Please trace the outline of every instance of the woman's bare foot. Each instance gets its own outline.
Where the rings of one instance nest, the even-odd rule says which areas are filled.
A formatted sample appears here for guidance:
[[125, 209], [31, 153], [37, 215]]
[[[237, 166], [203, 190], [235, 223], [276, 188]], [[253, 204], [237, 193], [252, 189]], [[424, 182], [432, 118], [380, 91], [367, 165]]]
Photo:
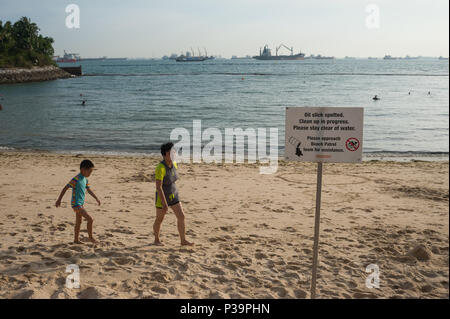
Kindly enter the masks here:
[[186, 240], [184, 241], [182, 241], [181, 244], [183, 246], [193, 246], [194, 244]]
[[88, 239], [91, 243], [96, 244], [100, 243], [93, 238], [90, 238]]

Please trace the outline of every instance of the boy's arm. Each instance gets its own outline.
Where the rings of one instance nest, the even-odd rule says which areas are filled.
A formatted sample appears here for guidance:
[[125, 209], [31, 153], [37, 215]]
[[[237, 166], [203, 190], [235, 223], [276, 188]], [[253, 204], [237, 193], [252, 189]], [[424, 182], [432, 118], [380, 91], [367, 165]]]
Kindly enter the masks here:
[[95, 198], [93, 199], [97, 199], [96, 200], [99, 206], [100, 204], [101, 206], [101, 202], [100, 201], [91, 189], [90, 186], [88, 189], [87, 187], [87, 192], [93, 197]]
[[60, 207], [61, 203], [61, 201], [66, 192], [69, 187], [67, 184], [62, 190], [55, 204], [56, 207]]

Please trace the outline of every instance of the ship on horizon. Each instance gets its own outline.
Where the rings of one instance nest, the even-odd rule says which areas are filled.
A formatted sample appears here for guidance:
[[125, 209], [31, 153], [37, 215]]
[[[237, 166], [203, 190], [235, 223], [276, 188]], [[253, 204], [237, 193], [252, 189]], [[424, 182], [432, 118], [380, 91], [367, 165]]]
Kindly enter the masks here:
[[67, 53], [64, 49], [64, 56], [62, 57], [58, 56], [54, 56], [53, 59], [55, 62], [60, 63], [75, 63], [81, 60], [79, 54], [75, 53]]
[[[191, 47], [191, 52], [187, 51], [186, 50], [186, 54], [182, 54], [174, 59], [177, 62], [200, 62], [214, 59], [214, 57], [212, 56], [208, 56], [206, 49], [205, 50], [205, 55], [202, 55], [199, 49], [199, 55], [197, 56], [195, 56], [195, 54]], [[192, 51], [192, 55], [191, 53]]]
[[[333, 56], [322, 56], [321, 54], [315, 55], [311, 54], [308, 58], [307, 56], [306, 59], [310, 59], [327, 60], [333, 60], [336, 58]], [[346, 57], [346, 59], [349, 59], [349, 57]]]
[[[261, 60], [303, 60], [305, 56], [305, 54], [303, 53], [299, 53], [294, 55], [293, 51], [293, 47], [290, 48], [283, 44], [281, 44], [277, 47], [276, 48], [276, 55], [272, 55], [271, 50], [268, 46], [267, 43], [262, 50], [261, 48], [260, 50], [260, 54], [257, 56], [253, 56], [254, 59]], [[278, 51], [283, 47], [290, 51], [292, 53], [289, 55], [278, 55]]]
[[80, 61], [102, 61], [106, 60], [111, 61], [123, 61], [128, 59], [126, 58], [109, 58], [106, 56], [102, 56], [104, 57], [92, 58], [80, 58]]
[[127, 58], [109, 58], [106, 56], [95, 58], [83, 58], [77, 53], [67, 53], [64, 49], [64, 55], [63, 57], [59, 56], [55, 56], [54, 55], [53, 60], [58, 63], [73, 63], [87, 61], [102, 61], [106, 60], [113, 61], [120, 61], [127, 60]]

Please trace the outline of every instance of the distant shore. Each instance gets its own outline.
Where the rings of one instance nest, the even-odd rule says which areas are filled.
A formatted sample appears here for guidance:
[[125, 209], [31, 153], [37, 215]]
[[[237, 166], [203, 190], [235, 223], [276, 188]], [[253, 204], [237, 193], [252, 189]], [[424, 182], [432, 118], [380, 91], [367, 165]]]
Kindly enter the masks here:
[[0, 84], [9, 84], [18, 83], [35, 82], [46, 81], [60, 79], [70, 78], [72, 75], [58, 67], [54, 66], [47, 66], [45, 67], [34, 67], [30, 69], [26, 68], [0, 68]]

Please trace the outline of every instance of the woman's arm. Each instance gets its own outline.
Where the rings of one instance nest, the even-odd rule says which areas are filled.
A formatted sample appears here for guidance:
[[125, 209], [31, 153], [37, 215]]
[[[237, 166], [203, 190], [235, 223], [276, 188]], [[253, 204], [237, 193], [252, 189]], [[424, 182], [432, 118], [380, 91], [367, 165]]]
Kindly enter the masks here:
[[69, 187], [67, 184], [62, 190], [55, 204], [56, 207], [60, 207], [61, 203], [61, 201], [66, 192]]
[[160, 180], [156, 180], [156, 188], [159, 196], [161, 200], [162, 205], [164, 210], [166, 210], [168, 209], [168, 205], [165, 196], [162, 186], [162, 181]]

